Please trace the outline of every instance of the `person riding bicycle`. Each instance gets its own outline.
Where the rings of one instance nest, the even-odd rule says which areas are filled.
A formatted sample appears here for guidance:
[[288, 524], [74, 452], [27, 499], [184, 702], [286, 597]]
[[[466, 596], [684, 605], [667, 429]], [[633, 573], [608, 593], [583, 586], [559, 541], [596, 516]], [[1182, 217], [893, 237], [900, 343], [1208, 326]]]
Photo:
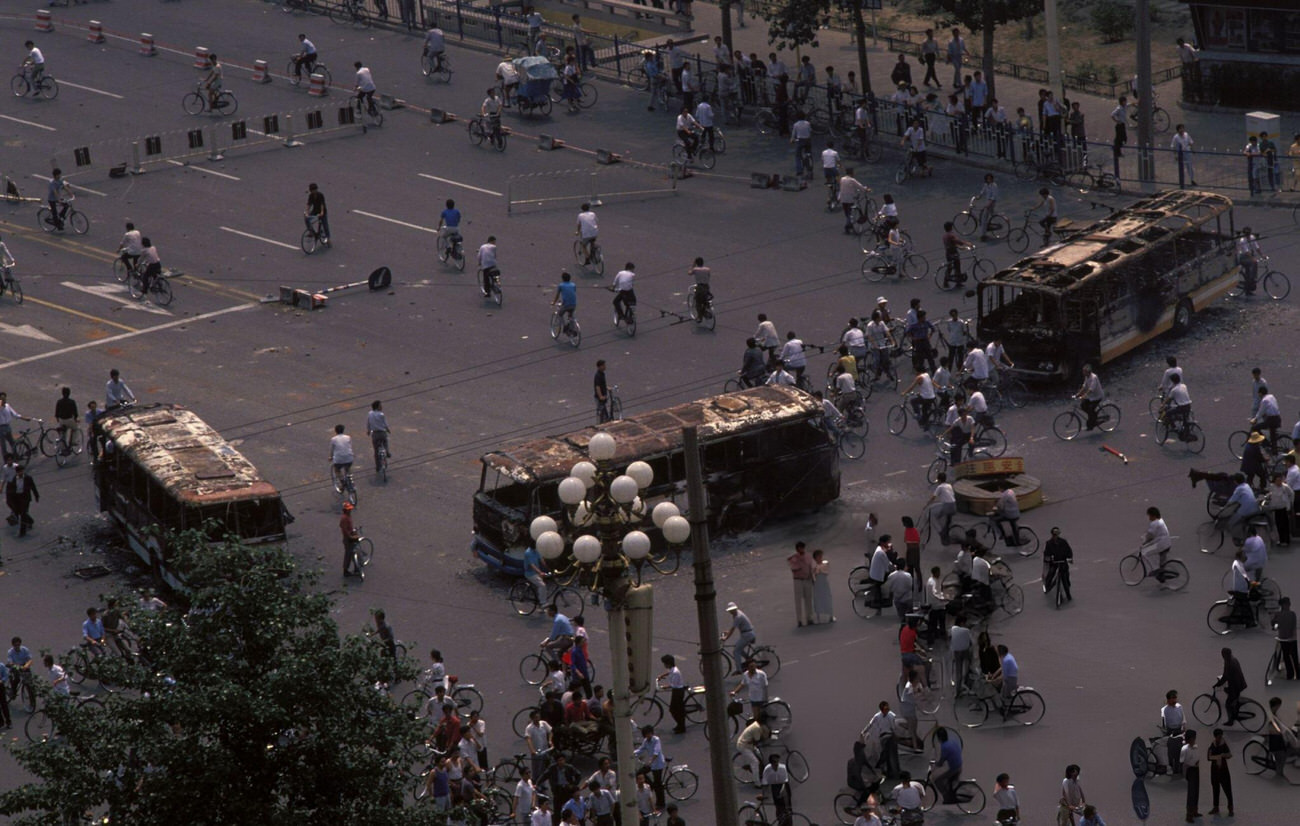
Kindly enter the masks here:
[[461, 238], [459, 229], [462, 217], [461, 213], [456, 207], [454, 199], [445, 200], [445, 208], [440, 214], [437, 230], [440, 238], [447, 239], [449, 248], [460, 242]]
[[872, 191], [870, 187], [860, 182], [853, 176], [852, 168], [846, 168], [839, 178], [837, 194], [837, 200], [844, 215], [845, 222], [844, 233], [849, 234], [854, 234], [853, 217], [853, 210], [859, 199]]
[[794, 375], [797, 381], [802, 380], [807, 364], [804, 344], [797, 336], [795, 332], [792, 330], [787, 332], [786, 341], [782, 347], [779, 356], [780, 360]]
[[1047, 246], [1050, 242], [1052, 228], [1057, 222], [1058, 216], [1056, 199], [1047, 187], [1039, 188], [1040, 201], [1028, 211], [1032, 213], [1041, 208], [1044, 209], [1044, 217], [1038, 221], [1039, 226], [1043, 228], [1043, 245]]
[[54, 168], [47, 189], [47, 200], [51, 214], [49, 221], [59, 230], [63, 229], [64, 218], [70, 207], [70, 203], [75, 196], [70, 185], [62, 176], [62, 169]]
[[771, 731], [761, 717], [747, 724], [735, 741], [738, 753], [744, 758], [746, 765], [749, 769], [755, 785], [759, 784], [760, 778], [761, 755], [760, 746], [771, 737]]
[[984, 201], [977, 215], [978, 225], [981, 241], [988, 240], [987, 229], [989, 220], [996, 212], [996, 207], [999, 194], [999, 187], [992, 172], [984, 175], [984, 183], [975, 197], [975, 201]]
[[804, 113], [799, 113], [795, 121], [790, 128], [790, 142], [795, 148], [796, 174], [799, 178], [806, 176], [810, 181], [813, 174], [811, 166], [812, 160], [812, 149], [811, 145], [812, 127]]
[[564, 270], [561, 274], [561, 281], [557, 286], [552, 302], [552, 306], [558, 306], [562, 321], [567, 325], [573, 318], [576, 311], [577, 299], [577, 287], [572, 281], [572, 276]]
[[355, 98], [359, 107], [364, 100], [368, 111], [373, 117], [377, 112], [374, 102], [376, 87], [370, 69], [364, 66], [361, 61], [355, 61], [354, 65], [355, 73]]
[[1258, 584], [1258, 580], [1252, 578], [1246, 567], [1244, 550], [1237, 549], [1230, 567], [1230, 582], [1228, 591], [1231, 602], [1231, 615], [1243, 621], [1246, 628], [1253, 628], [1256, 624], [1254, 614], [1250, 604], [1250, 596], [1252, 591]]
[[676, 121], [676, 134], [683, 143], [688, 159], [693, 159], [699, 143], [698, 134], [701, 128], [688, 108], [683, 107]]
[[[10, 270], [16, 266], [16, 260], [12, 255], [2, 237], [0, 237], [0, 274], [4, 277], [6, 284], [10, 278]], [[0, 285], [1, 292], [4, 285]]]
[[892, 793], [893, 800], [899, 808], [899, 826], [919, 826], [925, 821], [922, 807], [925, 791], [923, 784], [913, 780], [910, 772], [904, 771], [899, 774], [899, 784], [893, 788]]
[[29, 52], [21, 65], [22, 69], [30, 71], [30, 84], [32, 88], [33, 95], [39, 95], [39, 82], [45, 73], [45, 59], [40, 49], [36, 47], [33, 41], [27, 40], [24, 45]]
[[[58, 426], [59, 437], [62, 442], [61, 448], [66, 449], [74, 442], [68, 435], [69, 431], [74, 431], [79, 435], [80, 431], [79, 408], [76, 401], [71, 398], [71, 389], [63, 386], [60, 397], [55, 404], [54, 416]], [[0, 247], [4, 246], [0, 242]], [[0, 253], [0, 258], [4, 257]]]
[[[936, 732], [936, 738], [939, 743], [939, 758], [934, 765], [931, 780], [943, 803], [948, 804], [956, 803], [955, 785], [959, 779], [962, 766], [962, 750], [959, 742], [951, 738], [946, 728], [940, 727]], [[998, 648], [1005, 649], [1004, 645]]]
[[918, 395], [914, 402], [914, 412], [920, 425], [924, 428], [928, 426], [934, 418], [937, 396], [934, 383], [929, 373], [920, 369], [910, 385], [901, 392], [901, 397], [906, 397], [915, 390]]
[[[490, 235], [480, 247], [477, 253], [478, 266], [481, 272], [483, 295], [490, 295], [493, 279], [499, 276], [500, 272], [497, 263], [497, 248], [495, 236]], [[457, 221], [459, 221], [459, 215], [457, 211]]]
[[577, 217], [575, 234], [579, 236], [583, 253], [583, 265], [592, 264], [594, 246], [597, 242], [599, 229], [597, 217], [590, 204], [584, 202]]
[[530, 544], [525, 550], [523, 556], [523, 577], [532, 584], [535, 590], [536, 599], [540, 602], [546, 600], [548, 595], [548, 589], [544, 578], [548, 575], [544, 561], [534, 545]]
[[97, 656], [105, 654], [108, 650], [107, 646], [103, 621], [99, 618], [97, 608], [91, 607], [86, 610], [87, 619], [82, 622], [82, 646], [87, 648]]
[[317, 233], [320, 237], [320, 243], [326, 246], [331, 246], [328, 218], [328, 212], [325, 197], [316, 183], [312, 182], [308, 187], [306, 209], [304, 215], [309, 228], [313, 220], [318, 224]]
[[142, 251], [142, 235], [132, 222], [127, 222], [125, 226], [126, 230], [119, 245], [118, 251], [121, 259], [129, 270], [134, 269]]
[[442, 68], [442, 62], [445, 52], [445, 39], [444, 34], [435, 20], [425, 36], [422, 53], [422, 57], [430, 57], [432, 65], [431, 72], [439, 72]]
[[354, 459], [353, 445], [351, 437], [345, 434], [345, 426], [337, 423], [334, 428], [334, 435], [330, 441], [330, 456], [334, 478], [341, 485], [346, 475], [350, 472]]
[[612, 303], [615, 311], [616, 319], [623, 322], [629, 318], [629, 309], [635, 306], [637, 301], [634, 289], [635, 275], [635, 264], [629, 261], [616, 275], [611, 286], [615, 296]]
[[140, 256], [138, 266], [141, 270], [141, 297], [146, 299], [149, 294], [150, 284], [154, 278], [161, 276], [162, 270], [159, 253], [149, 237], [143, 237], [142, 242], [142, 252]]
[[314, 44], [302, 32], [297, 35], [300, 45], [300, 51], [293, 57], [295, 78], [301, 79], [304, 67], [309, 77], [313, 72], [318, 58], [318, 53]]
[[1275, 396], [1271, 393], [1266, 385], [1261, 385], [1257, 391], [1259, 402], [1255, 415], [1251, 419], [1251, 432], [1268, 431], [1270, 450], [1276, 453], [1278, 431], [1282, 426], [1282, 419], [1278, 402]]
[[1149, 574], [1162, 569], [1166, 563], [1168, 553], [1172, 546], [1172, 540], [1167, 526], [1158, 508], [1151, 506], [1146, 511], [1149, 521], [1146, 533], [1142, 537], [1140, 552], [1145, 562], [1145, 566]]
[[11, 646], [6, 655], [5, 662], [9, 669], [9, 686], [0, 690], [8, 690], [11, 697], [17, 696], [20, 683], [30, 680], [30, 669], [33, 661], [33, 657], [29, 649], [24, 645], [20, 637], [15, 636], [11, 640]]
[[366, 425], [367, 433], [372, 439], [376, 468], [380, 465], [379, 452], [381, 445], [391, 458], [389, 443], [390, 429], [380, 400], [376, 400], [372, 402], [371, 408], [367, 415]]
[[874, 235], [878, 242], [883, 243], [887, 239], [889, 232], [898, 226], [900, 222], [898, 207], [891, 193], [885, 193], [882, 197], [882, 203], [875, 217]]
[[480, 117], [485, 118], [485, 131], [489, 140], [495, 144], [500, 144], [502, 137], [501, 115], [503, 106], [502, 102], [498, 97], [497, 87], [489, 87], [486, 91], [486, 96], [480, 107]]
[[974, 434], [976, 423], [964, 406], [958, 406], [958, 417], [950, 424], [940, 436], [940, 440], [947, 442], [950, 446], [950, 454], [949, 463], [954, 466], [960, 464], [963, 450], [969, 453], [973, 452]]
[[985, 348], [985, 354], [989, 364], [989, 373], [992, 386], [997, 387], [1000, 383], [1000, 372], [1005, 369], [1009, 370], [1014, 369], [1015, 365], [1009, 357], [1000, 337], [994, 337]]
[[1264, 257], [1257, 238], [1253, 233], [1250, 226], [1244, 226], [1236, 242], [1236, 259], [1242, 270], [1243, 276], [1243, 288], [1246, 295], [1253, 295], [1256, 285], [1259, 260]]
[[778, 359], [774, 359], [772, 370], [765, 380], [765, 385], [795, 387], [798, 385], [798, 380], [794, 374], [787, 369], [787, 366]]
[[825, 398], [822, 391], [818, 390], [813, 393], [816, 402], [822, 407], [824, 425], [833, 442], [838, 439], [845, 426], [845, 416], [831, 400]]
[[1180, 374], [1174, 374], [1169, 377], [1169, 389], [1165, 397], [1163, 405], [1166, 422], [1171, 429], [1177, 429], [1179, 433], [1185, 433], [1187, 423], [1191, 420], [1192, 412], [1192, 404], [1189, 392]]
[[980, 383], [973, 378], [968, 378], [964, 385], [967, 394], [966, 406], [975, 422], [981, 428], [990, 428], [996, 426], [996, 422], [989, 410], [986, 398], [980, 388]]
[[953, 222], [949, 221], [944, 223], [944, 232], [941, 239], [945, 254], [947, 270], [944, 276], [944, 286], [951, 284], [961, 285], [965, 283], [966, 277], [962, 271], [961, 258], [961, 250], [975, 250], [975, 245], [962, 239], [956, 232]]
[[206, 91], [209, 109], [215, 111], [218, 107], [218, 99], [223, 89], [223, 70], [216, 53], [211, 53], [208, 57], [207, 73], [202, 80], [200, 85]]
[[[1008, 547], [1014, 547], [1019, 545], [1019, 520], [1021, 515], [1015, 491], [1015, 485], [1008, 479], [1002, 492], [998, 497], [993, 509], [990, 513], [994, 526], [998, 530]], [[1003, 523], [1010, 523], [1010, 532], [1003, 530]]]
[[545, 651], [550, 652], [557, 658], [573, 645], [574, 637], [574, 628], [571, 619], [558, 609], [554, 602], [547, 605], [546, 612], [553, 622], [549, 635], [538, 646]]
[[925, 127], [920, 119], [913, 119], [910, 126], [903, 134], [900, 145], [908, 147], [909, 162], [914, 159], [921, 173], [927, 175], [931, 174], [932, 170], [927, 163], [927, 153], [925, 133]]
[[1082, 369], [1083, 380], [1080, 388], [1073, 397], [1080, 400], [1080, 406], [1086, 414], [1086, 420], [1085, 429], [1090, 431], [1095, 429], [1098, 424], [1098, 410], [1106, 397], [1099, 378], [1093, 371], [1091, 365], [1085, 364]]
[[706, 319], [710, 314], [709, 305], [713, 296], [711, 292], [711, 269], [703, 265], [705, 260], [701, 257], [696, 257], [688, 273], [693, 277], [695, 288], [694, 293], [696, 314], [701, 319]]
[[745, 649], [756, 644], [756, 634], [753, 624], [745, 613], [741, 611], [735, 602], [729, 602], [724, 610], [731, 615], [732, 625], [720, 638], [720, 642], [727, 642], [734, 633], [737, 637], [732, 649], [733, 673], [739, 673], [745, 662]]
[[858, 374], [866, 371], [868, 350], [865, 333], [862, 329], [858, 318], [852, 316], [849, 320], [848, 326], [841, 337], [841, 343], [847, 347], [849, 352], [854, 358]]
[[499, 63], [495, 71], [495, 77], [500, 86], [503, 106], [509, 107], [513, 104], [520, 81], [518, 72], [510, 59], [505, 59]]
[[351, 514], [355, 506], [350, 502], [343, 502], [342, 513], [339, 523], [344, 551], [343, 576], [347, 577], [352, 575], [363, 576], [362, 566], [356, 556], [355, 550], [361, 538], [360, 533], [353, 523]]
[[766, 355], [763, 349], [758, 346], [757, 340], [751, 337], [747, 339], [740, 372], [740, 381], [743, 387], [754, 387], [763, 384], [767, 374]]
[[893, 350], [897, 344], [880, 310], [874, 310], [865, 330], [865, 337], [871, 348], [873, 380], [878, 380], [882, 373], [894, 378], [891, 356]]

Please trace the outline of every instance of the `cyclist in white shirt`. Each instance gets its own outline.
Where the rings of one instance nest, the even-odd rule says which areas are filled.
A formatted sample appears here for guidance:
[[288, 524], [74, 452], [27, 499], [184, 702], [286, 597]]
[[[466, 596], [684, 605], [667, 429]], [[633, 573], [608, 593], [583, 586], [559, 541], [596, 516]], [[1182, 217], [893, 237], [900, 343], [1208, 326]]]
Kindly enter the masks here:
[[700, 125], [695, 119], [688, 108], [683, 107], [676, 121], [676, 132], [685, 147], [688, 159], [693, 159], [698, 145], [698, 138], [697, 133], [700, 129]]
[[904, 826], [921, 823], [920, 811], [925, 788], [918, 782], [912, 780], [909, 772], [903, 771], [899, 776], [900, 782], [893, 790], [893, 799], [900, 809], [900, 823]]
[[162, 273], [159, 251], [153, 245], [150, 239], [146, 237], [141, 240], [142, 250], [138, 260], [141, 270], [141, 298], [148, 298], [150, 282]]
[[519, 83], [519, 76], [511, 60], [507, 59], [497, 65], [495, 76], [501, 88], [503, 105], [508, 108], [513, 104]]
[[577, 217], [577, 227], [575, 234], [579, 235], [584, 253], [584, 264], [591, 263], [592, 248], [598, 237], [598, 224], [597, 217], [590, 204], [584, 202]]
[[33, 95], [38, 96], [39, 92], [38, 84], [45, 71], [45, 59], [40, 49], [36, 47], [33, 41], [27, 40], [24, 45], [29, 51], [21, 66], [30, 70], [30, 82], [33, 89]]
[[786, 369], [786, 366], [778, 363], [777, 367], [773, 371], [766, 379], [765, 384], [776, 386], [786, 386], [793, 387], [797, 386], [797, 380], [795, 376]]
[[866, 363], [867, 353], [866, 339], [858, 318], [849, 318], [849, 325], [841, 338], [841, 342], [847, 346], [850, 354], [854, 357], [859, 373], [864, 372]]
[[[812, 127], [810, 123], [804, 115], [800, 114], [798, 118], [791, 127], [791, 135], [790, 142], [795, 145], [796, 176], [807, 176], [810, 180], [813, 174], [810, 164], [812, 151], [811, 147]], [[809, 165], [805, 170], [805, 164]]]
[[1097, 427], [1097, 418], [1098, 410], [1105, 396], [1099, 377], [1092, 370], [1091, 365], [1084, 365], [1082, 370], [1083, 376], [1083, 383], [1074, 397], [1081, 400], [1080, 406], [1087, 414], [1086, 429], [1090, 431]]
[[133, 269], [142, 252], [142, 234], [131, 221], [125, 224], [126, 230], [119, 245], [120, 257], [129, 269]]
[[904, 398], [915, 389], [918, 396], [914, 409], [919, 424], [924, 428], [928, 428], [934, 417], [937, 396], [934, 384], [929, 373], [923, 370], [918, 372], [913, 381], [900, 395]]
[[611, 288], [615, 293], [613, 305], [617, 318], [621, 320], [626, 318], [628, 308], [636, 305], [636, 298], [634, 290], [635, 271], [634, 262], [627, 262], [624, 269], [619, 271], [614, 278]]
[[1147, 571], [1151, 572], [1163, 567], [1172, 544], [1170, 534], [1158, 508], [1152, 506], [1146, 510], [1149, 521], [1147, 531], [1143, 536], [1140, 551], [1146, 562]]
[[988, 380], [990, 372], [986, 353], [976, 345], [972, 343], [963, 363], [963, 369], [976, 381], [982, 383]]
[[837, 198], [845, 218], [844, 232], [848, 234], [854, 233], [853, 220], [853, 210], [859, 196], [871, 192], [871, 188], [863, 184], [853, 177], [851, 169], [846, 169], [844, 174], [839, 178], [839, 184]]
[[1178, 366], [1176, 357], [1172, 356], [1167, 356], [1167, 367], [1162, 376], [1162, 380], [1159, 389], [1159, 393], [1163, 396], [1168, 393], [1172, 385], [1172, 378], [1175, 374], [1181, 379], [1183, 376], [1183, 369]]
[[336, 423], [334, 430], [335, 435], [330, 439], [330, 456], [334, 475], [340, 482], [349, 471], [354, 461], [354, 455], [351, 437], [345, 434], [345, 425]]
[[376, 111], [373, 98], [376, 90], [371, 71], [359, 61], [354, 62], [356, 100], [365, 101], [369, 112], [373, 115]]
[[305, 68], [309, 76], [313, 72], [318, 56], [317, 49], [304, 33], [297, 36], [300, 43], [300, 51], [294, 58], [294, 76], [300, 79]]
[[490, 141], [497, 143], [502, 140], [501, 116], [503, 105], [498, 96], [498, 91], [496, 87], [489, 87], [486, 91], [486, 96], [480, 107], [480, 116], [486, 120], [486, 133]]
[[1244, 290], [1247, 295], [1253, 294], [1256, 285], [1258, 266], [1259, 261], [1263, 254], [1256, 237], [1253, 233], [1251, 227], [1247, 226], [1243, 229], [1236, 242], [1236, 249], [1237, 263], [1241, 265], [1244, 276]]
[[839, 170], [840, 158], [839, 152], [835, 150], [833, 141], [828, 140], [825, 148], [821, 154], [821, 161], [825, 184], [834, 187]]
[[925, 130], [920, 119], [914, 119], [911, 125], [904, 133], [900, 145], [908, 147], [909, 151], [914, 157], [922, 173], [928, 175], [932, 171], [927, 162], [927, 151], [925, 139]]
[[485, 296], [491, 292], [492, 277], [500, 275], [497, 260], [497, 248], [495, 236], [488, 236], [486, 242], [480, 246], [477, 255], [478, 265], [482, 281], [482, 290]]
[[836, 441], [842, 431], [844, 424], [845, 418], [842, 412], [831, 400], [825, 398], [821, 390], [814, 391], [814, 399], [822, 406], [824, 423], [832, 439]]
[[795, 331], [788, 331], [787, 340], [782, 347], [780, 358], [782, 362], [796, 377], [796, 382], [802, 377], [807, 365], [803, 342], [797, 337]]
[[1186, 383], [1182, 381], [1181, 375], [1175, 374], [1170, 377], [1170, 388], [1165, 399], [1166, 417], [1171, 427], [1180, 427], [1190, 419], [1192, 403]]
[[710, 151], [715, 151], [715, 138], [714, 115], [712, 107], [707, 100], [701, 100], [696, 106], [693, 117], [702, 131]]
[[865, 336], [871, 347], [872, 359], [873, 378], [878, 380], [883, 372], [892, 377], [894, 373], [890, 356], [893, 349], [897, 345], [879, 309], [872, 312], [872, 320], [866, 325]]

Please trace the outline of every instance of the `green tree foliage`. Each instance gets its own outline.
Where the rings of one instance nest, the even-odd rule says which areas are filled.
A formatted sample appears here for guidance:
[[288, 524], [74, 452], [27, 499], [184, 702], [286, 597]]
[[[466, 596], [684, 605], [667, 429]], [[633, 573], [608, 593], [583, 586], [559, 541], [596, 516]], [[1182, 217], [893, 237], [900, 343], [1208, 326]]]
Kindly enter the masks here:
[[1109, 43], [1122, 41], [1132, 33], [1135, 27], [1135, 20], [1132, 6], [1126, 6], [1116, 0], [1101, 0], [1092, 7], [1091, 17], [1094, 28], [1102, 37], [1105, 42]]
[[784, 5], [776, 6], [764, 4], [761, 13], [769, 25], [769, 43], [783, 49], [792, 50], [805, 45], [818, 46], [818, 31], [824, 20], [834, 11], [848, 11], [853, 18], [860, 74], [863, 90], [870, 89], [870, 77], [865, 45], [866, 29], [864, 10], [867, 6], [866, 0], [792, 0]]
[[44, 743], [11, 747], [18, 762], [38, 780], [0, 794], [0, 813], [18, 816], [16, 823], [62, 826], [67, 816], [90, 813], [132, 826], [255, 824], [347, 824], [355, 826], [443, 823], [428, 807], [403, 809], [403, 790], [409, 787], [410, 754], [423, 740], [422, 724], [401, 713], [381, 684], [414, 676], [411, 662], [395, 662], [359, 635], [341, 635], [330, 615], [331, 601], [312, 589], [313, 579], [296, 571], [292, 557], [281, 547], [248, 548], [232, 542], [211, 546], [198, 531], [175, 537], [175, 564], [189, 586], [189, 610], [132, 614], [131, 623], [147, 656], [130, 663], [118, 657], [99, 659], [98, 673], [123, 690], [101, 696], [103, 709], [42, 697], [58, 734]]
[[1042, 0], [938, 0], [940, 6], [954, 18], [958, 24], [972, 32], [982, 33], [982, 69], [989, 88], [990, 97], [996, 96], [996, 80], [994, 70], [994, 31], [997, 26], [1022, 19], [1029, 21], [1044, 8]]

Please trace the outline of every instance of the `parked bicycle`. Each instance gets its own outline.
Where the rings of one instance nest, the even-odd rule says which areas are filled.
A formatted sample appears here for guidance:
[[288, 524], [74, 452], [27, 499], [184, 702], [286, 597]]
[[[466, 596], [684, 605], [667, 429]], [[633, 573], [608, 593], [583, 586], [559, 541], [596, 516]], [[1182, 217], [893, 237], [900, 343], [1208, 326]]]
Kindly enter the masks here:
[[196, 90], [185, 95], [182, 100], [182, 109], [191, 115], [199, 115], [209, 111], [223, 116], [232, 115], [238, 110], [238, 102], [233, 93], [228, 90], [222, 89], [213, 100], [201, 82], [196, 85]]
[[329, 15], [332, 21], [341, 25], [352, 25], [367, 28], [371, 25], [370, 16], [366, 13], [363, 0], [340, 0], [330, 8]]
[[1084, 194], [1094, 191], [1102, 195], [1119, 195], [1122, 191], [1122, 186], [1120, 181], [1113, 173], [1103, 170], [1100, 163], [1090, 163], [1085, 155], [1079, 167], [1069, 172], [1067, 176], [1067, 183]]
[[51, 100], [57, 97], [59, 92], [59, 87], [55, 77], [43, 72], [38, 82], [33, 83], [29, 68], [21, 67], [11, 80], [11, 90], [15, 97], [24, 97], [30, 94], [34, 94], [47, 100]]
[[[1087, 414], [1081, 409], [1081, 400], [1073, 398], [1071, 408], [1057, 416], [1053, 421], [1053, 432], [1060, 440], [1069, 441], [1077, 437], [1087, 424]], [[1113, 402], [1101, 402], [1095, 414], [1096, 429], [1106, 433], [1113, 432], [1119, 425], [1121, 418], [1121, 411]]]
[[[1152, 107], [1152, 127], [1159, 135], [1168, 131], [1172, 122], [1167, 111], [1159, 105], [1154, 93], [1151, 99]], [[1135, 130], [1138, 126], [1140, 100], [1136, 98], [1126, 105], [1126, 110], [1129, 126]]]

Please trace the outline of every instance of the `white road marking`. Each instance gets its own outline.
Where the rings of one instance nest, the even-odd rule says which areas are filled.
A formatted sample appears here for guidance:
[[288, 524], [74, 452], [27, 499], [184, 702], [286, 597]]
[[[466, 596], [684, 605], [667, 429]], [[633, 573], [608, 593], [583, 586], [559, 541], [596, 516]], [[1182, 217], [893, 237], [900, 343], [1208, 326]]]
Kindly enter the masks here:
[[232, 306], [224, 309], [176, 320], [133, 332], [125, 333], [98, 340], [89, 341], [45, 353], [31, 356], [0, 364], [0, 371], [25, 364], [65, 355], [74, 352], [102, 346], [148, 334], [238, 311], [244, 310], [259, 306], [259, 302], [250, 302], [245, 304]]
[[214, 170], [207, 167], [199, 166], [174, 160], [168, 160], [168, 163], [176, 166], [189, 167], [201, 172], [223, 178], [235, 181], [242, 180], [238, 177]]
[[413, 229], [430, 233], [436, 234], [439, 230], [419, 225], [406, 222], [364, 211], [363, 210], [348, 210], [352, 213]]
[[503, 193], [498, 192], [443, 178], [425, 173], [418, 173], [418, 176], [424, 178], [456, 186], [481, 193], [498, 197], [502, 197]]
[[289, 244], [249, 233], [221, 225], [221, 230], [252, 239], [261, 241], [291, 250], [298, 250], [299, 247]]
[[[102, 197], [108, 197], [107, 193], [102, 192], [79, 185], [74, 186], [74, 192], [84, 192]], [[37, 174], [33, 174], [31, 177], [47, 182], [53, 180], [49, 177]]]
[[124, 96], [117, 94], [74, 83], [66, 80], [59, 79], [58, 81], [60, 84], [119, 100], [124, 99]]
[[909, 472], [906, 470], [899, 470], [885, 474], [886, 477], [890, 477], [892, 476], [899, 475]]
[[1037, 584], [1042, 582], [1042, 577], [1036, 579], [1030, 580], [1024, 583], [1026, 585], [1032, 585]]
[[[66, 281], [61, 282], [61, 286], [92, 295], [120, 304], [129, 309], [170, 316], [172, 313], [160, 307], [130, 297], [128, 290], [124, 285], [106, 283], [94, 285], [79, 284], [75, 282]], [[125, 298], [119, 296], [125, 294]]]
[[0, 115], [0, 118], [21, 124], [48, 131], [57, 131], [57, 129], [53, 127], [25, 120], [5, 115]]
[[11, 325], [0, 322], [0, 333], [5, 333], [38, 340], [56, 343], [62, 343], [57, 339], [48, 335], [30, 325]]
[[832, 649], [823, 650], [811, 653], [809, 657], [814, 657], [829, 653], [831, 653]]

